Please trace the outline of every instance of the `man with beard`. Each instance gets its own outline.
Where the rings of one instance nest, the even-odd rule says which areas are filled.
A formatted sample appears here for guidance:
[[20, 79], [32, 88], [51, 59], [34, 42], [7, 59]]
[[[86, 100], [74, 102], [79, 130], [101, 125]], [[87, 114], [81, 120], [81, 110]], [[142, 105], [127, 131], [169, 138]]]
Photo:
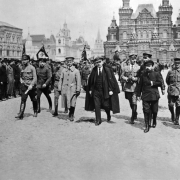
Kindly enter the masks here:
[[30, 56], [28, 55], [23, 55], [22, 58], [23, 68], [21, 72], [21, 90], [22, 94], [21, 98], [20, 111], [16, 117], [16, 118], [21, 119], [23, 119], [25, 109], [26, 105], [26, 102], [29, 95], [31, 100], [32, 101], [34, 113], [34, 117], [37, 117], [37, 94], [36, 89], [37, 77], [35, 68], [31, 65], [29, 64], [30, 58]]
[[[56, 116], [58, 116], [58, 106], [59, 102], [58, 104], [60, 94], [59, 93], [58, 89], [58, 85], [62, 72], [63, 68], [64, 69], [63, 65], [64, 67], [64, 62], [57, 62], [57, 67], [55, 69], [55, 75], [54, 90], [54, 104], [55, 110], [53, 114], [54, 118]], [[66, 107], [64, 113], [68, 113], [68, 109]]]
[[48, 101], [49, 105], [49, 109], [51, 112], [52, 108], [52, 102], [51, 98], [49, 94], [49, 86], [51, 79], [52, 75], [49, 68], [46, 65], [46, 59], [40, 58], [39, 61], [39, 67], [35, 70], [37, 70], [37, 96], [38, 108], [38, 112], [39, 114], [41, 110], [40, 105], [40, 98], [43, 92], [46, 97]]
[[138, 100], [142, 99], [143, 103], [143, 109], [145, 124], [145, 128], [144, 133], [146, 133], [148, 132], [150, 128], [150, 123], [152, 115], [153, 117], [153, 123], [152, 127], [155, 128], [157, 123], [156, 121], [158, 110], [158, 104], [160, 96], [158, 88], [162, 86], [162, 80], [160, 74], [154, 71], [153, 68], [154, 62], [151, 60], [149, 60], [144, 63], [145, 70], [143, 71], [138, 84], [137, 87], [136, 91], [138, 99]]
[[137, 83], [138, 79], [137, 75], [140, 68], [140, 66], [136, 64], [136, 62], [137, 54], [133, 53], [129, 55], [130, 61], [130, 65], [127, 65], [123, 68], [122, 77], [121, 77], [124, 82], [124, 87], [125, 97], [129, 102], [132, 112], [131, 120], [130, 123], [133, 124], [134, 124], [134, 120], [138, 119], [137, 118], [137, 99], [136, 95], [135, 90]]
[[59, 94], [63, 96], [61, 97], [66, 100], [67, 106], [69, 110], [69, 119], [70, 121], [74, 121], [74, 115], [76, 103], [77, 98], [80, 94], [81, 86], [81, 79], [79, 70], [76, 69], [73, 65], [74, 57], [66, 57], [67, 67], [68, 68], [63, 69], [58, 86]]
[[104, 109], [107, 115], [107, 121], [108, 123], [111, 119], [110, 111], [112, 110], [114, 114], [120, 112], [119, 103], [118, 93], [120, 93], [119, 87], [117, 81], [111, 68], [107, 67], [108, 66], [103, 65], [103, 58], [101, 57], [97, 57], [95, 61], [96, 65], [93, 69], [91, 73], [89, 78], [88, 83], [86, 94], [85, 106], [85, 110], [90, 111], [94, 111], [95, 108], [95, 117], [96, 115], [95, 125], [97, 126], [101, 124], [101, 109]]

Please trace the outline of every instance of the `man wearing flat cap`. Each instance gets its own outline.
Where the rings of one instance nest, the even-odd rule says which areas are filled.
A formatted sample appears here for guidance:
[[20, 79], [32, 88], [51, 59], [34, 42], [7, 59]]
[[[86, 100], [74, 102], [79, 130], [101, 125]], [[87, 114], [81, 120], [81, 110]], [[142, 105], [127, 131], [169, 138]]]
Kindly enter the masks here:
[[[58, 87], [59, 92], [63, 99], [65, 99], [64, 103], [67, 103], [67, 106], [69, 110], [69, 119], [70, 121], [74, 121], [74, 115], [76, 104], [77, 97], [80, 95], [81, 85], [81, 79], [79, 70], [77, 69], [73, 66], [74, 58], [75, 57], [67, 57], [66, 60], [67, 64], [67, 68], [63, 69], [62, 72], [59, 82]], [[65, 108], [65, 105], [64, 106]]]
[[96, 65], [93, 69], [91, 73], [89, 78], [86, 92], [85, 109], [85, 110], [90, 111], [94, 111], [95, 109], [95, 117], [96, 115], [95, 124], [96, 126], [100, 125], [102, 121], [101, 118], [101, 109], [104, 109], [107, 115], [107, 121], [108, 123], [111, 119], [110, 111], [112, 110], [113, 114], [121, 112], [120, 111], [119, 99], [118, 95], [120, 92], [118, 84], [113, 72], [112, 69], [104, 65], [103, 64], [103, 58], [99, 57], [100, 58], [96, 58]]
[[[176, 125], [179, 125], [180, 107], [180, 58], [176, 58], [175, 57], [174, 62], [175, 67], [171, 70], [169, 70], [169, 71], [166, 78], [166, 82], [168, 86], [168, 102], [169, 110], [171, 114], [171, 118], [172, 122]], [[176, 107], [175, 113], [174, 110], [174, 103]]]
[[136, 62], [137, 54], [133, 53], [135, 54], [129, 54], [130, 64], [125, 66], [123, 69], [122, 73], [121, 78], [124, 82], [123, 91], [124, 89], [125, 94], [125, 98], [129, 101], [130, 107], [132, 111], [132, 114], [130, 123], [133, 124], [134, 124], [134, 120], [138, 119], [137, 118], [137, 99], [135, 91], [137, 85], [138, 77], [138, 72], [140, 68], [140, 66], [136, 64]]
[[37, 91], [36, 87], [37, 81], [37, 77], [35, 68], [31, 65], [29, 64], [30, 58], [30, 56], [28, 55], [23, 55], [22, 58], [23, 68], [21, 72], [21, 92], [22, 94], [21, 99], [20, 110], [18, 114], [19, 115], [15, 117], [22, 120], [24, 116], [25, 106], [26, 108], [26, 102], [29, 95], [31, 100], [32, 101], [34, 113], [34, 117], [37, 117]]
[[153, 115], [153, 123], [152, 127], [155, 128], [157, 123], [156, 122], [157, 115], [158, 111], [158, 104], [160, 96], [158, 88], [162, 86], [162, 80], [159, 74], [160, 73], [155, 72], [153, 69], [154, 62], [151, 60], [149, 60], [144, 63], [145, 69], [143, 72], [139, 82], [136, 89], [136, 93], [138, 98], [138, 100], [142, 99], [143, 109], [145, 124], [145, 128], [144, 133], [146, 133], [149, 131], [151, 122], [151, 118]]
[[46, 59], [42, 58], [40, 59], [39, 60], [39, 66], [36, 71], [37, 71], [37, 96], [38, 108], [38, 112], [39, 114], [41, 110], [40, 103], [40, 98], [42, 94], [43, 93], [46, 97], [48, 101], [49, 105], [49, 109], [51, 112], [52, 108], [52, 102], [51, 98], [49, 94], [49, 86], [51, 79], [52, 75], [50, 70], [46, 65]]

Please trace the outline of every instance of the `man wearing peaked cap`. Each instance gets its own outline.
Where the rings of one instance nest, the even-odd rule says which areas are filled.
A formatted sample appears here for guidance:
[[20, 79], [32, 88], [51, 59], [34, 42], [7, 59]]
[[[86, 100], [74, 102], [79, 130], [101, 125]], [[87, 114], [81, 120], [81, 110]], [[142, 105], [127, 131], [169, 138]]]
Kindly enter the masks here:
[[37, 117], [37, 106], [36, 89], [37, 77], [35, 68], [31, 65], [30, 66], [29, 60], [30, 62], [30, 56], [28, 55], [23, 55], [22, 57], [22, 61], [24, 68], [21, 72], [21, 92], [22, 94], [21, 98], [20, 110], [17, 117], [16, 115], [16, 118], [21, 119], [23, 119], [24, 115], [25, 108], [26, 106], [26, 102], [29, 95], [31, 100], [32, 101], [34, 113], [34, 117]]
[[[168, 102], [169, 110], [171, 114], [171, 118], [172, 122], [176, 125], [179, 125], [180, 107], [180, 74], [180, 58], [174, 58], [174, 63], [175, 67], [169, 71], [166, 78], [166, 82], [168, 86]], [[176, 106], [175, 113], [174, 110], [174, 104]]]
[[67, 64], [67, 68], [64, 68], [61, 75], [58, 86], [59, 94], [62, 95], [62, 99], [63, 99], [62, 103], [65, 103], [61, 105], [66, 109], [67, 107], [69, 110], [69, 119], [70, 121], [74, 121], [74, 115], [76, 104], [77, 98], [80, 94], [81, 88], [81, 79], [79, 70], [74, 67], [73, 65], [74, 57], [67, 57], [66, 60]]
[[132, 111], [132, 114], [130, 123], [133, 124], [134, 124], [134, 120], [138, 119], [137, 118], [137, 97], [135, 91], [137, 85], [138, 79], [138, 72], [140, 68], [139, 65], [136, 64], [136, 57], [134, 53], [133, 53], [129, 55], [130, 59], [130, 64], [126, 65], [122, 70], [122, 73], [121, 78], [124, 83], [123, 85], [123, 89], [125, 93], [125, 97], [129, 102], [130, 107]]
[[153, 117], [153, 123], [152, 127], [155, 128], [157, 123], [156, 121], [158, 110], [158, 104], [160, 96], [158, 88], [162, 86], [162, 81], [161, 77], [159, 73], [154, 71], [153, 68], [153, 64], [155, 63], [151, 60], [147, 60], [144, 64], [145, 68], [145, 70], [143, 71], [136, 89], [136, 93], [138, 98], [138, 100], [142, 99], [143, 109], [145, 124], [144, 134], [145, 133], [147, 133], [150, 129], [151, 121], [152, 115]]

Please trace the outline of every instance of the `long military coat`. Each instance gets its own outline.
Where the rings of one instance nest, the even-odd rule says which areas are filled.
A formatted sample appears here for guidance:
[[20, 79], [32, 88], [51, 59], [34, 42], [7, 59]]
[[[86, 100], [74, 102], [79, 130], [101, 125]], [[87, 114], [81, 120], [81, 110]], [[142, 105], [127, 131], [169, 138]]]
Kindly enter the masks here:
[[70, 108], [71, 106], [74, 107], [76, 106], [76, 102], [77, 98], [75, 94], [78, 90], [80, 93], [81, 87], [81, 79], [79, 70], [78, 70], [73, 66], [72, 65], [70, 69], [68, 68], [66, 69], [65, 67], [62, 71], [62, 73], [59, 82], [58, 86], [58, 90], [61, 91], [62, 99], [64, 96], [67, 101], [67, 107]]
[[[110, 99], [110, 109], [112, 110], [113, 114], [121, 112], [120, 111], [120, 107], [118, 94], [120, 93], [119, 87], [117, 81], [111, 68], [108, 67], [104, 65], [103, 68], [102, 74], [103, 78], [103, 94], [105, 99], [111, 98]], [[88, 83], [86, 94], [85, 106], [85, 110], [89, 111], [93, 111], [95, 108], [93, 97], [95, 84], [97, 76], [97, 67], [94, 67], [91, 73], [89, 78]], [[109, 95], [109, 91], [112, 91], [113, 93], [113, 95], [111, 96]], [[89, 91], [92, 91], [92, 95], [89, 94]]]

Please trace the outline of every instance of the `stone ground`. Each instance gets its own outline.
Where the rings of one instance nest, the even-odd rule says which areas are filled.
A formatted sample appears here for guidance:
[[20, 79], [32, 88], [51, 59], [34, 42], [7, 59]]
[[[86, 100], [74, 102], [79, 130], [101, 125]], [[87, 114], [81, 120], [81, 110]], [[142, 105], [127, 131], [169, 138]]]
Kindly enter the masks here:
[[[128, 103], [124, 98], [124, 94], [122, 91], [119, 96], [121, 108], [121, 114], [112, 115], [112, 119], [111, 123], [107, 123], [105, 113], [102, 112], [104, 122], [98, 127], [94, 125], [93, 121], [94, 117], [94, 113], [84, 111], [85, 93], [81, 94], [77, 102], [77, 106], [75, 114], [76, 122], [69, 122], [66, 115], [62, 113], [55, 119], [48, 110], [47, 100], [42, 95], [42, 111], [37, 118], [33, 118], [31, 101], [28, 99], [24, 120], [17, 121], [14, 117], [19, 110], [20, 98], [12, 99], [4, 102], [0, 102], [0, 180], [93, 180], [162, 180], [175, 180], [180, 179], [180, 173], [179, 169], [180, 163], [180, 147], [179, 143], [180, 135], [180, 127], [173, 125], [170, 121], [170, 114], [168, 110], [166, 95], [160, 99], [158, 119], [158, 124], [156, 129], [152, 129], [145, 135], [143, 131], [144, 125], [141, 101], [138, 104], [138, 119], [134, 125], [130, 125], [128, 121], [131, 115], [130, 109]], [[162, 76], [166, 76], [167, 71], [164, 71]], [[59, 109], [61, 113], [64, 109]]]

